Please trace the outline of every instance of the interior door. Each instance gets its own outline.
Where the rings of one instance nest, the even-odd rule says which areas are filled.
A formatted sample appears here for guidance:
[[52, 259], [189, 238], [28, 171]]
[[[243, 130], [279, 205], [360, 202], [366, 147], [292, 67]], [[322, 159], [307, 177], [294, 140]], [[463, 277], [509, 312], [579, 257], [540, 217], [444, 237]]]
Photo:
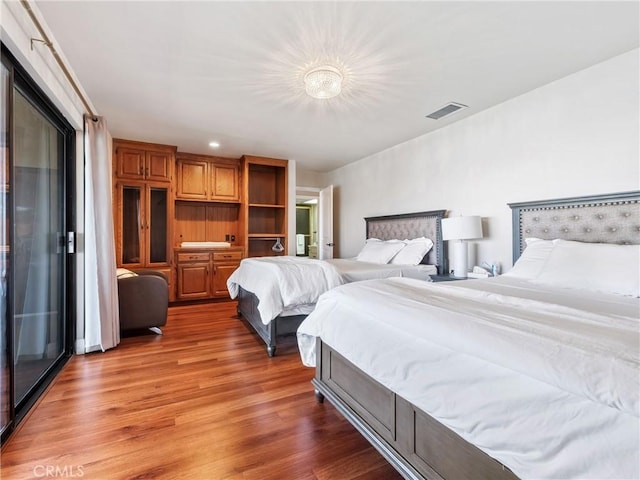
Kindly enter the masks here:
[[333, 185], [328, 186], [319, 191], [318, 214], [319, 221], [318, 230], [319, 241], [318, 250], [319, 259], [333, 259], [334, 243], [333, 220]]

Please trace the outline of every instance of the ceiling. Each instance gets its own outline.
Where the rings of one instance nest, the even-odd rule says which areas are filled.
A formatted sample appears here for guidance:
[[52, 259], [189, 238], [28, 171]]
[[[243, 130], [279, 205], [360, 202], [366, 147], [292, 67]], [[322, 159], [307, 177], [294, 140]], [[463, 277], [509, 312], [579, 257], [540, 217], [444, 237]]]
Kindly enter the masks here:
[[[322, 172], [331, 170], [439, 128], [555, 80], [639, 46], [639, 3], [606, 1], [386, 2], [294, 2], [72, 1], [47, 1], [36, 2], [62, 51], [99, 114], [105, 117], [113, 137], [176, 145], [180, 151], [231, 157], [249, 154], [297, 160], [299, 168]], [[302, 77], [309, 68], [328, 62], [340, 68], [345, 77], [342, 95], [328, 100], [315, 100], [305, 95]], [[438, 121], [424, 117], [451, 101], [470, 106]], [[222, 145], [216, 150], [207, 145], [214, 140]]]

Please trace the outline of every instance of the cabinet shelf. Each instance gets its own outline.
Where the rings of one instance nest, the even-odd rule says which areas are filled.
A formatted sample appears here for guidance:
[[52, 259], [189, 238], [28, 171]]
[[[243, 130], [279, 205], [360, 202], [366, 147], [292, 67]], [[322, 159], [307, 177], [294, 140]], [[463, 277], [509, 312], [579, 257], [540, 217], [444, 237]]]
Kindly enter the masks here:
[[281, 238], [281, 239], [285, 237], [285, 234], [277, 233], [254, 233], [252, 234], [248, 234], [249, 238], [256, 239], [270, 240], [271, 239]]
[[285, 205], [275, 204], [249, 204], [249, 207], [254, 208], [276, 208], [285, 209], [286, 207]]

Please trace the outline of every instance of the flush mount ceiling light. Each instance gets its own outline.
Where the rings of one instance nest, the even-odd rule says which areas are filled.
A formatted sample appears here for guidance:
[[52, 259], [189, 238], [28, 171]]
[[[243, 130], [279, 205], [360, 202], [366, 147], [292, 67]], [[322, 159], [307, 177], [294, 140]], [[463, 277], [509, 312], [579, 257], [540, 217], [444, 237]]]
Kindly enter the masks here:
[[211, 148], [218, 148], [220, 147], [220, 143], [215, 141], [212, 141], [208, 143]]
[[312, 69], [305, 74], [304, 79], [306, 93], [310, 96], [317, 99], [328, 99], [336, 96], [341, 93], [343, 76], [337, 68], [326, 65]]

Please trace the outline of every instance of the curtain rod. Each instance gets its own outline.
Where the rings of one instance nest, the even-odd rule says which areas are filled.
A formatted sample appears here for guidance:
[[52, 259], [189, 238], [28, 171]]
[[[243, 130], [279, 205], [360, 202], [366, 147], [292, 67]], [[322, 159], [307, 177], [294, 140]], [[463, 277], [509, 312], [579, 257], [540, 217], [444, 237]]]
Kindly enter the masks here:
[[32, 50], [34, 42], [42, 43], [49, 48], [58, 64], [76, 93], [81, 100], [86, 110], [92, 118], [93, 117], [97, 116], [92, 110], [88, 102], [73, 78], [70, 72], [56, 50], [41, 24], [38, 20], [33, 10], [29, 4], [28, 0], [21, 0], [21, 3], [27, 12], [43, 39], [31, 39], [31, 46]]

